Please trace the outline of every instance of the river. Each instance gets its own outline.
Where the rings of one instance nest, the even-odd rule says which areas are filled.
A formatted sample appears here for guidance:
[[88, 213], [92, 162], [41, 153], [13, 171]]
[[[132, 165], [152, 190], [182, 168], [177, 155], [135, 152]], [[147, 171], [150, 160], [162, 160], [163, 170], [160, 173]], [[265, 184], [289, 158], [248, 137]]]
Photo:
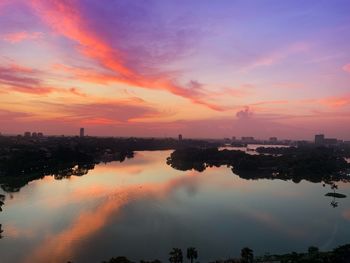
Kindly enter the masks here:
[[[21, 188], [19, 192], [10, 193], [0, 192], [6, 195], [5, 204], [0, 216], [4, 236], [0, 241], [0, 261], [4, 263], [25, 262], [99, 262], [115, 256], [126, 256], [134, 261], [158, 259], [168, 262], [168, 252], [174, 247], [185, 249], [191, 246], [197, 247], [200, 262], [206, 262], [211, 260], [239, 256], [241, 248], [247, 246], [253, 249], [255, 255], [296, 251], [306, 251], [309, 246], [316, 246], [323, 250], [327, 250], [350, 241], [350, 198], [340, 199], [338, 207], [334, 208], [330, 205], [332, 198], [323, 196], [331, 189], [320, 184], [303, 181], [297, 184], [290, 181], [272, 180], [245, 180], [236, 175], [227, 166], [209, 168], [202, 172], [175, 170], [166, 164], [166, 159], [172, 151], [145, 151], [136, 153], [134, 157], [121, 163], [115, 162], [97, 165], [84, 176], [73, 176], [67, 179], [55, 180], [51, 175], [32, 182]], [[338, 183], [339, 192], [350, 196], [350, 184]]]

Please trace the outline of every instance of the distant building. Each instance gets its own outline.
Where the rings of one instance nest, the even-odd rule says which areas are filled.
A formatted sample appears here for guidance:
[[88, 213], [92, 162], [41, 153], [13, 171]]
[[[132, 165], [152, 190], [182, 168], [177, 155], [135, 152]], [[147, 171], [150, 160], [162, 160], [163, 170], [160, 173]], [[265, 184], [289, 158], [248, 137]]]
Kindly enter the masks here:
[[241, 138], [242, 142], [247, 143], [254, 143], [255, 141], [254, 137], [243, 137]]
[[236, 137], [234, 136], [232, 136], [231, 140], [234, 141], [236, 141]]
[[24, 137], [31, 137], [31, 132], [28, 132], [28, 131], [24, 133]]
[[270, 137], [269, 140], [269, 142], [274, 143], [278, 142], [277, 141], [277, 137]]
[[315, 144], [318, 145], [334, 145], [338, 143], [338, 140], [335, 138], [324, 138], [326, 137], [322, 134], [317, 134], [319, 135], [315, 135]]
[[85, 135], [85, 129], [84, 128], [80, 128], [80, 137], [84, 137]]
[[318, 145], [322, 145], [324, 144], [324, 140], [325, 138], [324, 134], [318, 134], [316, 135], [315, 136], [315, 144]]
[[37, 133], [35, 132], [33, 132], [32, 135], [32, 137], [36, 138], [37, 137]]
[[183, 137], [182, 138], [182, 134], [179, 134], [178, 136], [178, 140], [181, 141], [182, 141]]
[[324, 144], [327, 145], [333, 145], [338, 143], [338, 140], [335, 138], [325, 138], [324, 140]]
[[44, 136], [42, 132], [38, 132], [37, 136], [41, 138]]
[[298, 147], [307, 146], [311, 144], [312, 144], [312, 142], [304, 140], [300, 140], [296, 142], [296, 144]]

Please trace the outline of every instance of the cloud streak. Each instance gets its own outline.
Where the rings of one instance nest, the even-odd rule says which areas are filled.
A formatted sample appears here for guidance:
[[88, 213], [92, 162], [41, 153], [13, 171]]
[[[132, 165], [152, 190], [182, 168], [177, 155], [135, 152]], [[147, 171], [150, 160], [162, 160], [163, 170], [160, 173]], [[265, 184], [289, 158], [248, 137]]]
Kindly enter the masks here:
[[[100, 36], [95, 32], [88, 28], [81, 12], [75, 2], [61, 1], [49, 0], [51, 1], [33, 0], [30, 2], [34, 8], [47, 24], [62, 35], [72, 40], [78, 44], [78, 50], [85, 56], [96, 61], [107, 70], [109, 70], [114, 73], [108, 77], [108, 81], [113, 81], [127, 84], [132, 86], [158, 90], [165, 90], [174, 94], [188, 99], [194, 103], [206, 106], [213, 110], [220, 111], [224, 110], [224, 108], [214, 103], [207, 102], [204, 91], [199, 88], [192, 85], [185, 87], [178, 84], [173, 78], [163, 74], [154, 73], [146, 75], [140, 74], [127, 65], [128, 54], [125, 54], [110, 45]], [[98, 76], [103, 79], [106, 75]]]
[[345, 65], [344, 65], [342, 69], [346, 72], [350, 73], [350, 63]]
[[39, 39], [41, 38], [43, 34], [40, 32], [34, 32], [20, 31], [22, 32], [18, 32], [6, 34], [2, 37], [4, 41], [6, 41], [14, 44], [17, 43], [21, 42], [25, 40], [34, 40]]

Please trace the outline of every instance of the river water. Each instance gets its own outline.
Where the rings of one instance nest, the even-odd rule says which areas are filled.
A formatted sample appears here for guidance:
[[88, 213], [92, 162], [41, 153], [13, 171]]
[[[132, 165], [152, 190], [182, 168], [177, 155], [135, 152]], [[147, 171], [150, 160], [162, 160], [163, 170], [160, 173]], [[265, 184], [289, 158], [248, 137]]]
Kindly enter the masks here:
[[[350, 242], [350, 198], [338, 199], [338, 207], [334, 208], [330, 205], [332, 198], [323, 196], [331, 189], [320, 184], [303, 181], [297, 184], [290, 181], [272, 180], [245, 180], [236, 175], [228, 167], [210, 168], [201, 173], [193, 171], [177, 171], [166, 164], [166, 159], [172, 151], [136, 152], [136, 156], [121, 163], [115, 162], [97, 165], [84, 176], [73, 176], [67, 179], [55, 180], [51, 175], [31, 182], [13, 194], [1, 192], [7, 196], [0, 216], [3, 232], [0, 241], [0, 262], [74, 262], [100, 262], [115, 256], [126, 256], [134, 261], [157, 259], [168, 261], [168, 252], [174, 247], [185, 249], [191, 245], [198, 249], [200, 263], [216, 259], [239, 256], [241, 248], [247, 246], [253, 249], [255, 255], [261, 255], [265, 253], [302, 252], [312, 245], [325, 250]], [[350, 184], [338, 183], [338, 191], [350, 197]]]

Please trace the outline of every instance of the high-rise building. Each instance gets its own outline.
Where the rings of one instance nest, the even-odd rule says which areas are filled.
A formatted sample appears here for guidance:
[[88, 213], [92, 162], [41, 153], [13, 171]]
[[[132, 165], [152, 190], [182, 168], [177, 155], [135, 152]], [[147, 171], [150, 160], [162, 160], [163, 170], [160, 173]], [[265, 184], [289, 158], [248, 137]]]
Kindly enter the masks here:
[[24, 133], [24, 137], [31, 137], [31, 132], [28, 131]]
[[324, 144], [324, 140], [325, 138], [324, 134], [319, 134], [315, 135], [315, 144], [320, 145]]
[[80, 128], [80, 137], [84, 137], [85, 136], [85, 132], [84, 128]]
[[181, 141], [182, 141], [183, 137], [182, 138], [182, 134], [179, 134], [178, 136], [178, 140]]

